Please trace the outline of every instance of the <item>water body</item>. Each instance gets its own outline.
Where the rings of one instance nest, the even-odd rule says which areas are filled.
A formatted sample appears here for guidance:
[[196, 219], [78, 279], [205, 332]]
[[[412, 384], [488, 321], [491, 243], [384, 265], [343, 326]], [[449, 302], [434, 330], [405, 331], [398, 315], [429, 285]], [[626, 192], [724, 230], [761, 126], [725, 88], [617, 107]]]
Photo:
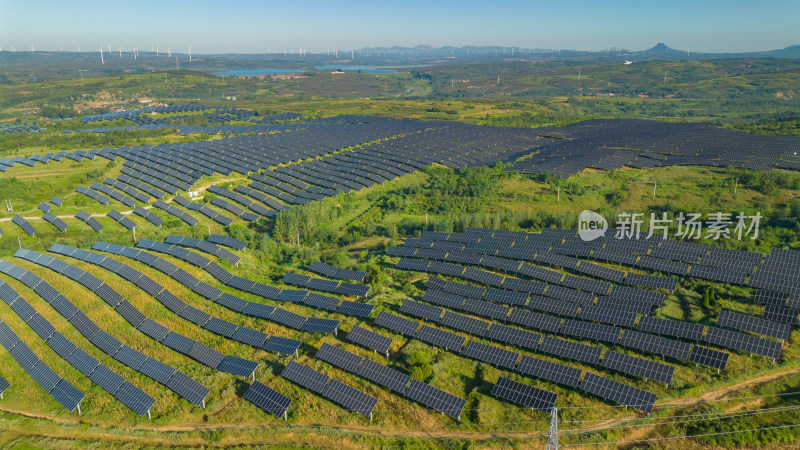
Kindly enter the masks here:
[[382, 66], [364, 66], [342, 65], [330, 65], [316, 66], [315, 69], [320, 70], [334, 70], [338, 69], [344, 71], [360, 71], [363, 73], [374, 73], [378, 74], [383, 73], [398, 73], [395, 71], [388, 67]]
[[[270, 75], [308, 72], [308, 69], [287, 69], [265, 68], [263, 69], [234, 69], [221, 72], [215, 73], [216, 76], [251, 76]], [[391, 66], [369, 66], [339, 65], [329, 64], [325, 65], [315, 66], [315, 70], [322, 70], [326, 71], [330, 70], [355, 71], [360, 71], [364, 73], [384, 74], [397, 73]], [[395, 68], [414, 67], [419, 66], [394, 66]]]
[[306, 72], [306, 69], [280, 69], [268, 68], [266, 69], [235, 69], [224, 72], [213, 73], [217, 76], [249, 76], [270, 75], [285, 74]]

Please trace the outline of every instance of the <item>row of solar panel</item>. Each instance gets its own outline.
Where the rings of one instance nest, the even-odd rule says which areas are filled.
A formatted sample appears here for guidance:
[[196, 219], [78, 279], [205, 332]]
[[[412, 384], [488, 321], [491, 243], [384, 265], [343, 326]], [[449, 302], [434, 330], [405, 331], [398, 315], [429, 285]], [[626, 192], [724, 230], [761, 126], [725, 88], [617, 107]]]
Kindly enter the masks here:
[[[278, 289], [264, 284], [258, 283], [235, 276], [207, 258], [183, 248], [165, 243], [146, 240], [141, 240], [136, 247], [144, 248], [171, 255], [204, 269], [222, 283], [228, 286], [247, 291], [266, 298], [282, 301], [288, 301], [297, 303], [301, 302], [307, 305], [318, 308], [358, 317], [368, 317], [375, 306], [368, 304], [346, 300], [342, 302], [338, 299], [302, 290]], [[199, 281], [195, 286], [201, 286], [203, 290], [213, 291], [212, 297], [219, 291]], [[315, 319], [315, 321], [328, 320], [330, 319]], [[337, 321], [327, 322], [333, 325]]]
[[446, 414], [458, 420], [467, 401], [422, 382], [413, 379], [409, 376], [396, 370], [378, 363], [370, 359], [362, 357], [338, 347], [325, 343], [317, 350], [315, 357], [333, 365], [421, 403], [426, 406]]
[[305, 287], [309, 289], [338, 294], [343, 295], [349, 295], [361, 297], [366, 297], [369, 291], [370, 287], [364, 285], [311, 277], [294, 273], [286, 273], [282, 280], [283, 283], [296, 286]]
[[26, 343], [19, 338], [1, 318], [0, 320], [0, 342], [25, 371], [49, 394], [66, 409], [71, 412], [77, 409], [85, 397], [85, 394], [76, 388], [68, 381], [62, 378], [37, 356]]
[[166, 243], [172, 245], [177, 245], [183, 247], [197, 249], [217, 257], [227, 260], [230, 264], [235, 265], [240, 261], [240, 257], [229, 251], [208, 241], [182, 236], [170, 235], [163, 241]]
[[[574, 368], [532, 357], [508, 351], [503, 349], [473, 341], [465, 346], [466, 339], [460, 336], [423, 325], [420, 329], [419, 323], [385, 312], [381, 312], [376, 320], [378, 325], [436, 346], [442, 347], [450, 351], [457, 352], [476, 359], [538, 378], [574, 388], [579, 385], [583, 372], [579, 369]], [[652, 410], [655, 399], [655, 395], [621, 383], [614, 382], [619, 391], [627, 391], [636, 393], [635, 397], [623, 398], [619, 403], [640, 409], [648, 413]]]
[[[153, 279], [111, 258], [87, 252], [80, 252], [73, 248], [64, 246], [58, 247], [53, 245], [51, 251], [80, 259], [84, 261], [99, 265], [129, 280], [151, 295], [174, 313], [183, 318], [218, 335], [268, 351], [274, 351], [285, 354], [296, 354], [301, 342], [297, 340], [271, 336], [265, 333], [220, 319], [185, 303]], [[202, 357], [201, 362], [219, 370], [228, 371], [235, 368], [235, 374], [248, 377], [256, 367], [252, 362], [227, 357], [201, 344], [180, 337], [167, 334], [158, 341], [172, 342], [174, 340], [181, 342], [181, 348], [194, 358]], [[226, 293], [212, 300], [221, 305], [246, 314], [245, 309], [247, 305], [241, 306], [246, 301]], [[132, 323], [137, 327], [147, 319], [133, 311], [128, 314], [137, 318]], [[263, 313], [271, 307], [264, 306], [258, 312]]]
[[[29, 271], [4, 261], [0, 261], [0, 271], [20, 280], [47, 301], [79, 331], [88, 340], [104, 352], [126, 364], [132, 364], [130, 367], [164, 385], [197, 406], [201, 404], [209, 392], [208, 389], [174, 368], [160, 361], [142, 354], [124, 345], [106, 332], [101, 330], [93, 321], [50, 285]], [[102, 298], [108, 302], [107, 298], [122, 298], [117, 292], [110, 288], [100, 288], [106, 285], [92, 275], [52, 257], [28, 250], [22, 249], [17, 252], [16, 256], [46, 267], [84, 285], [94, 292], [103, 293]], [[137, 328], [149, 336], [145, 329], [156, 328], [166, 330], [165, 335], [170, 331], [151, 320], [146, 320]], [[119, 308], [120, 302], [115, 310], [128, 320], [123, 310], [134, 311], [133, 306]]]
[[[299, 330], [326, 333], [336, 333], [340, 321], [329, 319], [307, 317], [282, 309], [258, 303], [245, 301], [229, 294], [225, 295], [219, 290], [199, 280], [171, 263], [156, 256], [138, 249], [100, 242], [91, 247], [94, 250], [107, 252], [124, 256], [140, 261], [170, 276], [179, 282], [200, 295], [213, 300], [227, 301], [221, 304], [239, 313], [269, 320]], [[213, 262], [208, 272], [227, 281], [222, 283], [266, 298], [278, 297], [275, 291], [282, 292], [272, 287], [233, 276]], [[222, 278], [219, 271], [229, 274], [230, 278]], [[218, 271], [213, 271], [214, 267], [218, 267]]]
[[[0, 297], [7, 302], [11, 301], [10, 306], [36, 333], [43, 341], [61, 357], [136, 413], [142, 416], [147, 414], [155, 402], [153, 398], [140, 389], [106, 366], [101, 364], [57, 331], [53, 325], [37, 312], [31, 305], [9, 286], [4, 283], [0, 289]], [[36, 380], [47, 390], [51, 387], [47, 380], [51, 382], [55, 381], [51, 373], [43, 367], [36, 372], [41, 378]], [[9, 336], [2, 339], [10, 343]], [[5, 389], [0, 386], [0, 392]]]

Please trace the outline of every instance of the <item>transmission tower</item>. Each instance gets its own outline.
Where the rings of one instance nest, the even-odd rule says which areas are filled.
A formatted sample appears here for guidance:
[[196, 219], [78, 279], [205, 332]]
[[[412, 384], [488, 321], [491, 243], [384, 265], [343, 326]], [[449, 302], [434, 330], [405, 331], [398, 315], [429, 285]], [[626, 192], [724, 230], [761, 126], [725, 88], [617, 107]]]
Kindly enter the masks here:
[[558, 419], [557, 408], [553, 406], [552, 412], [548, 440], [546, 447], [547, 450], [558, 450]]

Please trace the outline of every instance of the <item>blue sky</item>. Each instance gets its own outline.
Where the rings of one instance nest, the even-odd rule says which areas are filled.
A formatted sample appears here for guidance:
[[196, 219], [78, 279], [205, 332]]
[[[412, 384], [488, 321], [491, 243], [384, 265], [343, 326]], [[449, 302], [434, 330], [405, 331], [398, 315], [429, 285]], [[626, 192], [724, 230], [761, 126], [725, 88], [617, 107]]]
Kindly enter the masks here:
[[191, 45], [194, 53], [231, 52], [254, 53], [302, 48], [312, 52], [379, 46], [428, 44], [436, 46], [490, 45], [547, 48], [599, 49], [614, 46], [637, 50], [663, 42], [676, 49], [713, 52], [768, 50], [800, 43], [800, 0], [698, 0], [636, 1], [620, 0], [504, 1], [396, 0], [391, 2], [351, 0], [325, 1], [194, 1], [172, 0], [100, 1], [0, 0], [0, 46], [4, 48], [29, 49], [32, 42], [39, 49], [90, 50], [109, 43], [114, 48], [149, 50], [151, 46], [185, 53]]

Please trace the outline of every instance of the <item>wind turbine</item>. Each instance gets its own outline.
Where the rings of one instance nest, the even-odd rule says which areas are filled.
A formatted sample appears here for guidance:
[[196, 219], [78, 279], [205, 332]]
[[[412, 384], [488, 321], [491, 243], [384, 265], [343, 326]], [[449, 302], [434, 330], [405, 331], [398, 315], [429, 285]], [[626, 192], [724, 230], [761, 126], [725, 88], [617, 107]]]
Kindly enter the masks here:
[[189, 55], [189, 60], [191, 63], [192, 59], [191, 52], [191, 48], [190, 46], [188, 51]]
[[159, 56], [159, 49], [157, 46], [155, 52], [156, 52], [156, 56]]
[[35, 47], [33, 43], [31, 45], [31, 52], [35, 52]]
[[119, 50], [119, 55], [121, 59], [122, 57], [122, 55], [123, 47], [120, 47]]
[[167, 49], [168, 53], [168, 58], [171, 58], [171, 49], [169, 48]]
[[88, 72], [88, 70], [84, 69], [80, 69], [78, 70], [81, 78], [82, 83], [84, 81], [83, 74], [83, 72]]
[[99, 50], [100, 52], [101, 60], [101, 64], [104, 64], [103, 54], [103, 50], [102, 45]]

